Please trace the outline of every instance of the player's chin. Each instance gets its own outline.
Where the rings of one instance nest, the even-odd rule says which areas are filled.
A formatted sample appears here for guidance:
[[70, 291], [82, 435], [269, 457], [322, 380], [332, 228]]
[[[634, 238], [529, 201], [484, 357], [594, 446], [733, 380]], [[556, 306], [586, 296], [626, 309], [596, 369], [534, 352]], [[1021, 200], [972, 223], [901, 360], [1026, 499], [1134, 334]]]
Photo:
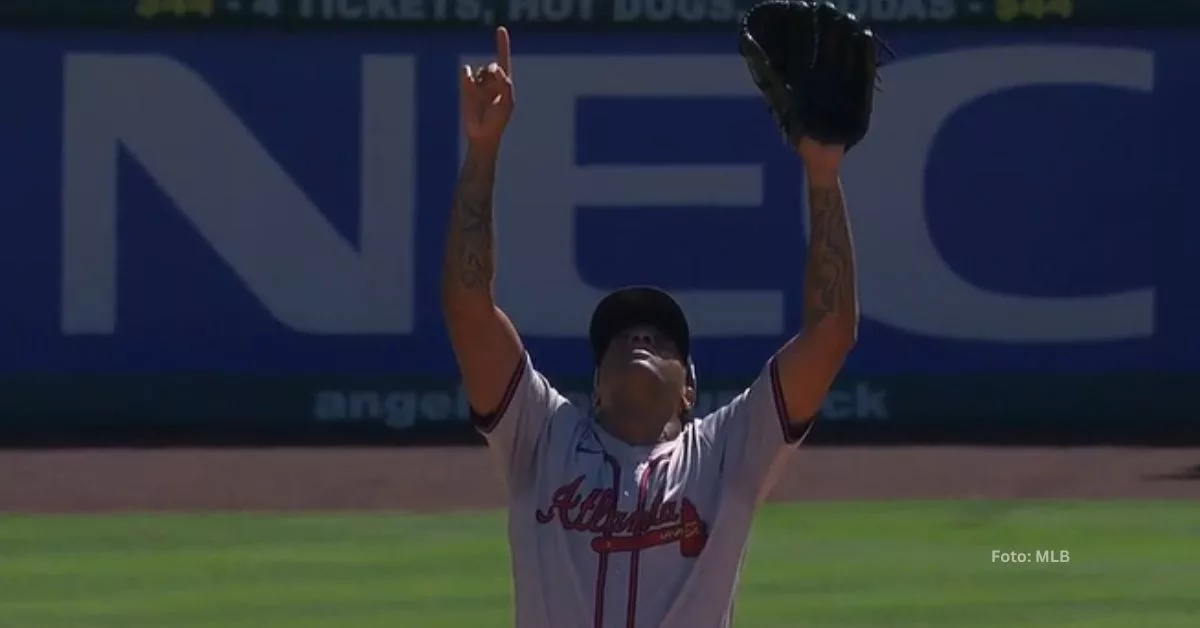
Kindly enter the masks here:
[[630, 360], [622, 369], [623, 376], [631, 385], [650, 385], [659, 386], [666, 382], [666, 375], [660, 365], [652, 358], [637, 357]]

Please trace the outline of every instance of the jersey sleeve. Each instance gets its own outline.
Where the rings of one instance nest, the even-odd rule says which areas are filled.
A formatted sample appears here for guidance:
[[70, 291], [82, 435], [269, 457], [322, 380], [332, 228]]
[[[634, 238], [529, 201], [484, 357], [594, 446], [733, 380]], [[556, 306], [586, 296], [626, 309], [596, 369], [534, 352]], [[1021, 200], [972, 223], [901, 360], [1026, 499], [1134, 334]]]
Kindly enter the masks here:
[[483, 435], [504, 469], [511, 489], [534, 482], [534, 472], [539, 446], [549, 441], [553, 418], [570, 402], [551, 386], [547, 379], [534, 368], [530, 357], [526, 351], [511, 377], [500, 405], [492, 414], [481, 415], [472, 408], [470, 412], [471, 419], [477, 431]]
[[750, 386], [724, 406], [697, 421], [696, 429], [721, 455], [724, 479], [735, 492], [758, 499], [771, 490], [777, 478], [777, 473], [788, 455], [799, 447], [811, 427], [812, 420], [799, 426], [788, 421], [776, 361], [773, 357]]

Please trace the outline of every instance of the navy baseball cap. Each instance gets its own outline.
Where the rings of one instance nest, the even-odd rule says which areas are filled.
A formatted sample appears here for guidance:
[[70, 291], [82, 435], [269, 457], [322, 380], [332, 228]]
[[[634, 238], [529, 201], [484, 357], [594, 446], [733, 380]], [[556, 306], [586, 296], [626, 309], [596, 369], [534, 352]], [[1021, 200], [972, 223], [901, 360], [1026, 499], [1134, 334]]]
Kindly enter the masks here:
[[690, 328], [686, 315], [676, 300], [665, 291], [653, 286], [640, 285], [621, 288], [606, 295], [596, 306], [590, 322], [589, 333], [595, 364], [599, 365], [609, 344], [618, 334], [632, 326], [642, 324], [652, 325], [671, 338], [680, 351], [688, 372], [689, 384], [695, 386], [695, 372], [691, 357]]

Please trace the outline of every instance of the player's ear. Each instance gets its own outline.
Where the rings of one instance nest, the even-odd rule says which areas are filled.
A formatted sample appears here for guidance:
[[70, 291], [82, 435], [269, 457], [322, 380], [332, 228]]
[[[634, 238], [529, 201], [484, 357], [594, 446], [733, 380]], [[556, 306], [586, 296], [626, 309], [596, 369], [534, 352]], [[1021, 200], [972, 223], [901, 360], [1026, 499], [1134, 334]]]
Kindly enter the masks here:
[[694, 408], [696, 400], [696, 392], [694, 387], [690, 386], [685, 386], [683, 393], [683, 402], [684, 408], [688, 413]]

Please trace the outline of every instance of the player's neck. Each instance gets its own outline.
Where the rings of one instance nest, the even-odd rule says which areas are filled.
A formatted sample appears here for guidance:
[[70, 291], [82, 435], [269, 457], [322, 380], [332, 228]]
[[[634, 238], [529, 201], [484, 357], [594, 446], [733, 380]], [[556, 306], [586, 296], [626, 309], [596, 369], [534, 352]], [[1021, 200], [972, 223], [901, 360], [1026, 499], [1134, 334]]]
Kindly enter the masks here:
[[670, 416], [656, 419], [651, 416], [640, 416], [629, 413], [606, 412], [602, 410], [598, 414], [597, 419], [606, 431], [614, 437], [631, 446], [651, 446], [673, 438], [679, 433], [678, 421]]

